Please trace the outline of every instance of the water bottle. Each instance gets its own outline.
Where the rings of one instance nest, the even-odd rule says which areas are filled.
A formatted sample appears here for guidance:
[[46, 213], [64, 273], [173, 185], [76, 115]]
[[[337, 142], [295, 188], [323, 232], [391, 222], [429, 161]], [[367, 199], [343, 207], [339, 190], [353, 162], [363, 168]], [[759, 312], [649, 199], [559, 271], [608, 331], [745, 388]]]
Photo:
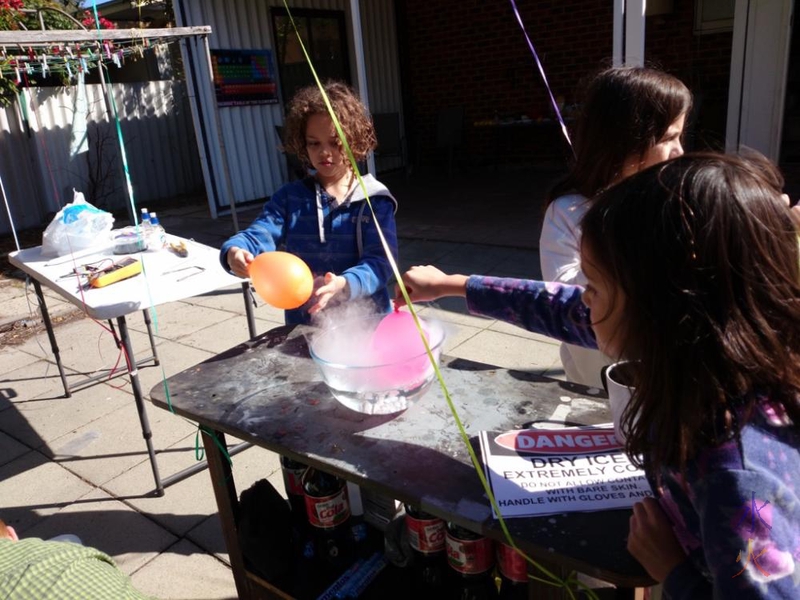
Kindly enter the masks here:
[[138, 245], [140, 249], [145, 250], [148, 248], [148, 242], [151, 231], [151, 227], [150, 214], [147, 208], [141, 208], [141, 216], [139, 224], [138, 236], [140, 241]]
[[153, 250], [161, 250], [167, 246], [166, 234], [164, 228], [161, 226], [156, 212], [152, 212], [149, 216], [150, 226], [150, 230], [148, 234], [148, 249]]

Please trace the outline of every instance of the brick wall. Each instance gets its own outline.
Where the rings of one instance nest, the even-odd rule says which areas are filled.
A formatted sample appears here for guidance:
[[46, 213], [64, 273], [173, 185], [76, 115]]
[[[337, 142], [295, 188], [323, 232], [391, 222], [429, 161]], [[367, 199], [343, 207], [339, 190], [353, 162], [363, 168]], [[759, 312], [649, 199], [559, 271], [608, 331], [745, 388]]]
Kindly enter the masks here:
[[[413, 151], [422, 164], [436, 159], [436, 115], [441, 109], [463, 105], [465, 116], [464, 144], [467, 156], [473, 163], [486, 159], [497, 149], [495, 132], [488, 128], [474, 127], [473, 123], [501, 116], [525, 114], [532, 118], [552, 117], [548, 96], [510, 3], [481, 0], [398, 0], [405, 57], [404, 85], [408, 87], [406, 119]], [[541, 60], [554, 95], [569, 104], [575, 102], [579, 81], [610, 62], [612, 38], [612, 0], [517, 0], [520, 14]], [[692, 32], [694, 2], [675, 0], [672, 14], [648, 17], [646, 25], [646, 57], [650, 62], [681, 77], [701, 98], [695, 138], [709, 142], [723, 139], [731, 39], [730, 33], [695, 36]], [[552, 153], [563, 156], [565, 150], [549, 131], [514, 137], [513, 151], [522, 155]], [[508, 150], [505, 140], [499, 150]]]

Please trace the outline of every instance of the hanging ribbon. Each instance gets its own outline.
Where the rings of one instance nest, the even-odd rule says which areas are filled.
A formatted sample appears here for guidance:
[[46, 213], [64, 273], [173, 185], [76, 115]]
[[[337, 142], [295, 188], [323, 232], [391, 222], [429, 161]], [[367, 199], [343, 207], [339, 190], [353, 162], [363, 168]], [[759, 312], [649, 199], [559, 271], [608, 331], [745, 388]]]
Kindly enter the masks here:
[[11, 212], [8, 200], [1, 176], [0, 177], [0, 193], [2, 193], [3, 199], [4, 204], [11, 228], [15, 243], [17, 251], [21, 250], [20, 249], [19, 240], [17, 234], [16, 228], [14, 222]]
[[550, 101], [559, 123], [563, 135], [574, 154], [574, 150], [564, 121], [547, 79], [545, 72], [534, 46], [531, 41], [518, 10], [515, 0], [510, 0], [515, 16], [522, 30], [527, 43], [531, 51], [549, 96]]

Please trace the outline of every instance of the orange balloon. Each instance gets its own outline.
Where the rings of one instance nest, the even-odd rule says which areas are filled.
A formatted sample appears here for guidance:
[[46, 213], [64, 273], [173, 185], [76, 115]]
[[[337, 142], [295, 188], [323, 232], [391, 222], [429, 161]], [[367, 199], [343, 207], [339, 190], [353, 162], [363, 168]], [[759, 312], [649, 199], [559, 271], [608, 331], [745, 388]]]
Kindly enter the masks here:
[[257, 256], [249, 266], [248, 271], [251, 281], [256, 291], [265, 302], [277, 308], [284, 309], [293, 309], [302, 306], [310, 297], [313, 290], [313, 276], [307, 264], [301, 258], [289, 253], [280, 251], [264, 252]]

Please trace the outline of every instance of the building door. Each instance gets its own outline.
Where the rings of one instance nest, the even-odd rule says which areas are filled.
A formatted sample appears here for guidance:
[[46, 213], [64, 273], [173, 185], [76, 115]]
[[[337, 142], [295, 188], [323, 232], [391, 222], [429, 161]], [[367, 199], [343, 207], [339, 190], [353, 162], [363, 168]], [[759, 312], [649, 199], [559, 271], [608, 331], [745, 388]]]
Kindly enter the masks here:
[[758, 150], [777, 163], [779, 158], [784, 111], [792, 22], [793, 0], [736, 0], [734, 23], [727, 126], [726, 131], [726, 149], [733, 152], [743, 146]]
[[[351, 80], [345, 20], [345, 13], [340, 11], [292, 9], [292, 17], [320, 80], [335, 79], [351, 84]], [[285, 9], [281, 8], [271, 8], [271, 15], [281, 96], [285, 106], [299, 88], [315, 84], [314, 78], [298, 41], [297, 34]]]

